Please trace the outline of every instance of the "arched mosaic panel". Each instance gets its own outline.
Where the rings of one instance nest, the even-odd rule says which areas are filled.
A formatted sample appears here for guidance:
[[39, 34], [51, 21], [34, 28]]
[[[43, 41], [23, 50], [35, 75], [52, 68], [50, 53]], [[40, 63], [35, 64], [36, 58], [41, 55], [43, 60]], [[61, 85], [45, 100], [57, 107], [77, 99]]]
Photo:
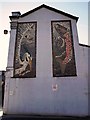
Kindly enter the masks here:
[[36, 77], [36, 22], [31, 22], [29, 23], [18, 23], [17, 32], [16, 41], [15, 52], [14, 67], [14, 77], [23, 77], [21, 78], [29, 77], [31, 78]]
[[74, 51], [73, 40], [71, 26], [71, 22], [69, 21], [53, 21], [51, 22], [52, 38], [52, 48], [53, 62], [52, 60], [53, 64], [53, 76], [55, 77], [70, 76], [76, 76], [76, 72], [75, 57]]

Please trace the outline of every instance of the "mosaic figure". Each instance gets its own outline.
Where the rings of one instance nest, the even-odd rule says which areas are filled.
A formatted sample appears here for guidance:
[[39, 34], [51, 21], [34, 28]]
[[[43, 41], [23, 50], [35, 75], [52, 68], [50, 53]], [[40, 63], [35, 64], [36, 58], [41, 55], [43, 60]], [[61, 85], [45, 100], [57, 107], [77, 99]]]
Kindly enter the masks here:
[[54, 77], [67, 76], [72, 76], [76, 75], [76, 71], [75, 62], [74, 54], [73, 43], [71, 35], [72, 34], [71, 31], [70, 21], [62, 21], [60, 22], [52, 22], [52, 44], [53, 42], [52, 46], [53, 50], [52, 49], [53, 55], [53, 75]]
[[14, 76], [17, 77], [35, 77], [36, 75], [36, 23], [18, 23], [17, 34], [16, 46], [15, 53], [14, 69]]

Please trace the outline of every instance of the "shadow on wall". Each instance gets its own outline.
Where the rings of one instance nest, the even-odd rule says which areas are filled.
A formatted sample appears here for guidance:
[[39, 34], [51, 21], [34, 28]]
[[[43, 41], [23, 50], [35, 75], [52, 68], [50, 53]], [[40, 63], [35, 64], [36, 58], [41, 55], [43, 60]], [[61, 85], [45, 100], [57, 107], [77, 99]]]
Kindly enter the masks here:
[[[90, 73], [89, 75], [90, 67], [90, 49], [88, 49], [88, 94], [89, 92], [88, 97], [88, 113], [90, 117]], [[90, 21], [90, 0], [88, 3], [88, 21]], [[90, 32], [90, 22], [88, 22], [88, 33]], [[88, 34], [88, 40], [89, 46], [90, 44], [89, 42], [90, 42], [89, 40], [90, 38], [90, 34]]]
[[[2, 107], [2, 89], [0, 84], [0, 110]], [[1, 80], [0, 83], [1, 85]]]
[[90, 117], [90, 73], [89, 75], [90, 67], [90, 49], [88, 49], [88, 113]]
[[4, 91], [5, 79], [5, 71], [0, 71], [0, 111], [2, 109], [4, 97]]

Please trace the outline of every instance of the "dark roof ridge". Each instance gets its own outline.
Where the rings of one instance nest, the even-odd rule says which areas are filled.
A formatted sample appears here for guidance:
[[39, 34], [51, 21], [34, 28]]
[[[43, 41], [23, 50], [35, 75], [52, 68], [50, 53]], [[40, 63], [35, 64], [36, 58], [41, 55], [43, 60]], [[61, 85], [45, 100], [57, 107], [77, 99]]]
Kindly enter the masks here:
[[53, 11], [64, 15], [71, 18], [76, 20], [77, 22], [79, 17], [77, 17], [62, 11], [57, 9], [44, 4], [41, 5], [25, 13], [20, 16], [21, 17], [27, 16], [27, 15], [36, 11], [44, 7], [45, 8], [46, 8]]
[[90, 49], [90, 45], [86, 45], [86, 44], [79, 43], [79, 45], [85, 47], [89, 47]]

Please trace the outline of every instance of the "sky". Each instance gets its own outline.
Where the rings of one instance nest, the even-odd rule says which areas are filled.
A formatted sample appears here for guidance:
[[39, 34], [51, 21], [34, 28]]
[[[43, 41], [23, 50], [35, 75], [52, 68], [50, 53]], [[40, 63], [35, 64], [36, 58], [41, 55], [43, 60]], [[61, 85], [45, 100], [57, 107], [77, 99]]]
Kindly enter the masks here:
[[[77, 27], [78, 33], [79, 43], [87, 45], [90, 45], [90, 42], [88, 40], [88, 0], [76, 0], [72, 2], [72, 0], [71, 1], [69, 0], [22, 0], [24, 1], [20, 0], [13, 0], [17, 2], [12, 2], [14, 1], [10, 0], [7, 2], [7, 0], [0, 0], [0, 17], [1, 15], [0, 20], [0, 71], [2, 70], [6, 70], [7, 64], [8, 53], [10, 33], [10, 21], [9, 17], [11, 14], [11, 12], [20, 11], [21, 13], [22, 14], [27, 12], [32, 9], [41, 5], [41, 4], [45, 4], [49, 6], [53, 7], [57, 9], [65, 12], [75, 16], [79, 17], [79, 19], [77, 23]], [[8, 30], [8, 34], [6, 36], [3, 32], [5, 29]]]

